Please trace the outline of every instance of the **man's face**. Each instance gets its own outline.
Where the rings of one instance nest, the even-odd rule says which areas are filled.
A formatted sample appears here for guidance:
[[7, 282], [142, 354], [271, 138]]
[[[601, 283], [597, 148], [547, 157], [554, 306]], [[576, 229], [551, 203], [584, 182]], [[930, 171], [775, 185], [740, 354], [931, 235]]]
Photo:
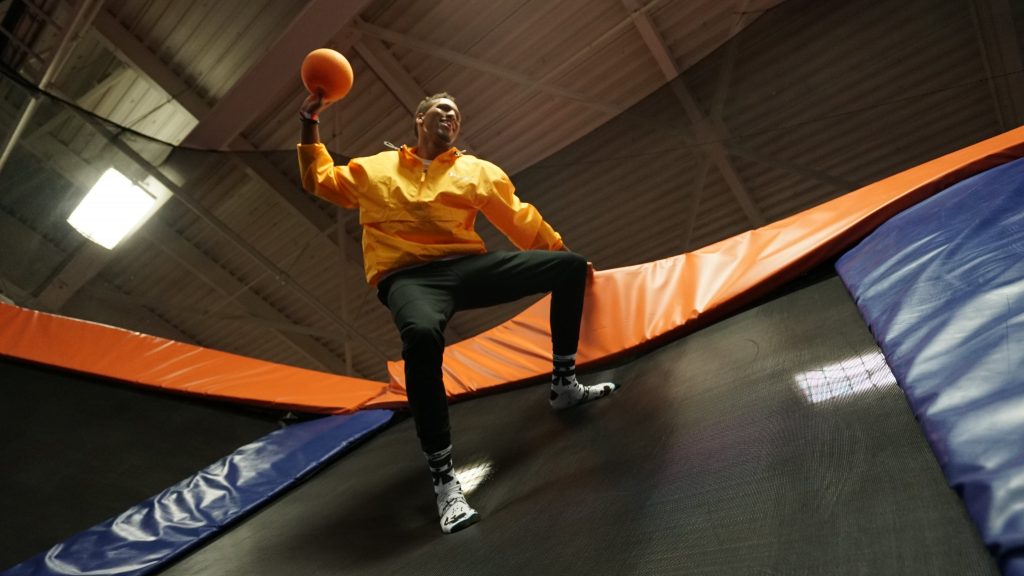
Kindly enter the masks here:
[[439, 143], [449, 146], [454, 143], [458, 135], [461, 123], [461, 117], [457, 106], [453, 100], [443, 98], [432, 102], [430, 106], [422, 115], [417, 118], [417, 122], [425, 135], [429, 138], [436, 139]]

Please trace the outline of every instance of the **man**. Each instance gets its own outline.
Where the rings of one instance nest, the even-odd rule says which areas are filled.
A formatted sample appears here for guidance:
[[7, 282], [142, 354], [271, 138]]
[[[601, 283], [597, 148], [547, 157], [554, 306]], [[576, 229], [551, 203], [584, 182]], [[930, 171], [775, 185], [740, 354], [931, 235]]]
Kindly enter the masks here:
[[[454, 145], [462, 123], [459, 109], [452, 96], [441, 92], [423, 99], [414, 117], [418, 144], [351, 160], [346, 166], [336, 166], [318, 137], [318, 115], [325, 106], [319, 94], [310, 95], [300, 107], [301, 142], [298, 146], [299, 167], [304, 188], [320, 197], [347, 208], [359, 208], [363, 235], [364, 264], [368, 282], [377, 287], [379, 300], [389, 308], [402, 337], [407, 393], [418, 436], [431, 472], [442, 531], [449, 534], [477, 522], [479, 514], [467, 504], [453, 467], [447, 403], [442, 377], [445, 326], [456, 311], [509, 302], [531, 294], [552, 292], [551, 321], [553, 365], [550, 405], [558, 410], [608, 395], [616, 386], [610, 383], [583, 387], [575, 377], [575, 361], [588, 267], [587, 260], [567, 250], [560, 237], [532, 205], [519, 201], [506, 174], [494, 164], [460, 152]], [[488, 252], [472, 225], [480, 211], [523, 252]]]

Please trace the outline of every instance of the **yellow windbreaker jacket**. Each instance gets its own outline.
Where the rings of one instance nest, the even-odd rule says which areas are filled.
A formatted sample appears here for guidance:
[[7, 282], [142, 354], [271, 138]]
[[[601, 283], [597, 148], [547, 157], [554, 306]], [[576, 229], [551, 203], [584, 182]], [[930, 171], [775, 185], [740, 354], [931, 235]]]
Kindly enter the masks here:
[[476, 215], [481, 212], [520, 249], [561, 249], [562, 237], [546, 223], [535, 207], [519, 200], [507, 175], [494, 164], [470, 155], [464, 155], [454, 148], [438, 156], [425, 171], [422, 162], [407, 146], [352, 160], [345, 166], [336, 166], [323, 144], [299, 145], [297, 150], [302, 184], [307, 191], [346, 208], [358, 208], [363, 232], [362, 244], [367, 281], [374, 286], [385, 273], [452, 255], [486, 253], [485, 244], [473, 228]]

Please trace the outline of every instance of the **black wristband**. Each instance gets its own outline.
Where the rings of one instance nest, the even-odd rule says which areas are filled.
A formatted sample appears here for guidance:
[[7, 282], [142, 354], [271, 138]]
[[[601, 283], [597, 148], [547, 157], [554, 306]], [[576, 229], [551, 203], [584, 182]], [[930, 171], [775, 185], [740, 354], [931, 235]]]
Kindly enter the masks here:
[[313, 114], [309, 114], [304, 111], [300, 110], [299, 114], [301, 121], [312, 124], [319, 124], [319, 120], [317, 115]]

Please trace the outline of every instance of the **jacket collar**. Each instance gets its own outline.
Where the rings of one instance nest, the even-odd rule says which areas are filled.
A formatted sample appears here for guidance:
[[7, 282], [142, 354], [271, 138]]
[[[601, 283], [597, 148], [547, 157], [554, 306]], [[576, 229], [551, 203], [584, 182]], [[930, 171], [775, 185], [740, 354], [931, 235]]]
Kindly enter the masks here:
[[[400, 162], [407, 167], [419, 167], [423, 164], [420, 159], [415, 153], [415, 149], [403, 144], [398, 151]], [[451, 165], [462, 154], [457, 148], [453, 147], [434, 158], [434, 162]]]

